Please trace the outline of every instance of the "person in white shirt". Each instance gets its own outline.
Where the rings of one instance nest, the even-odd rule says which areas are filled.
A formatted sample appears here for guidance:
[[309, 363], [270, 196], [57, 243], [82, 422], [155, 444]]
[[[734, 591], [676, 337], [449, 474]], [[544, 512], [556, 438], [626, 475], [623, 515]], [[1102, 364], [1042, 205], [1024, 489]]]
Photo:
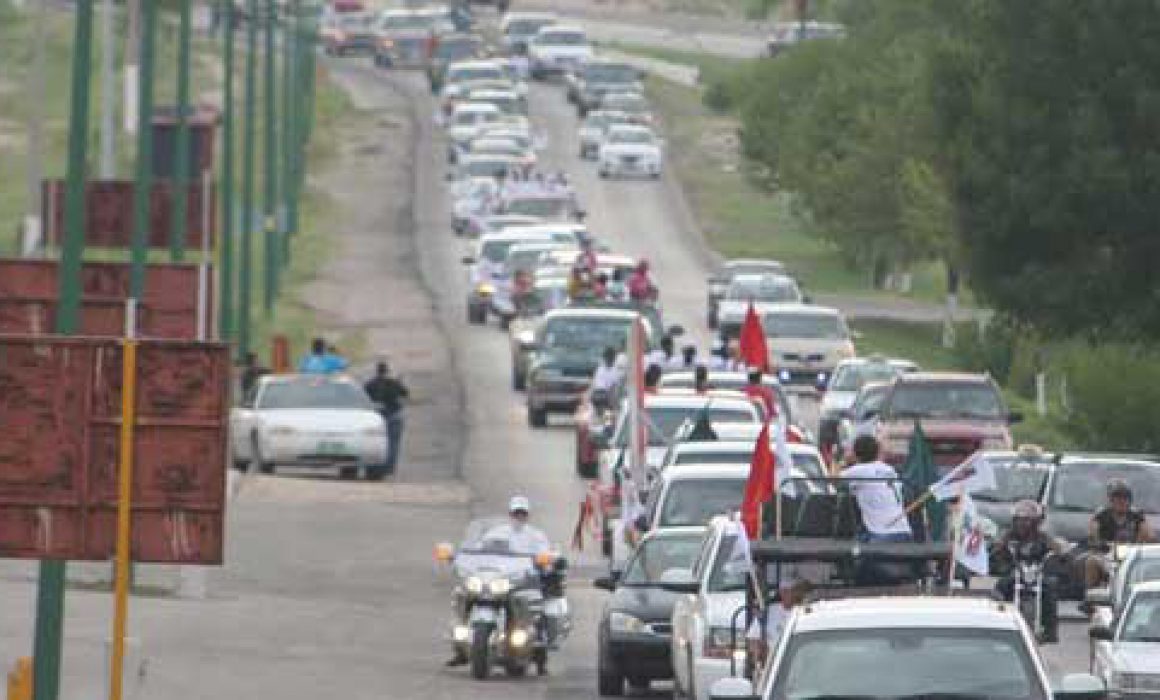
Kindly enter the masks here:
[[498, 526], [487, 532], [484, 539], [507, 539], [511, 553], [533, 556], [551, 551], [551, 544], [546, 535], [537, 528], [528, 524], [530, 508], [530, 502], [528, 497], [518, 495], [512, 497], [509, 502], [509, 523]]
[[853, 479], [848, 485], [856, 500], [861, 513], [863, 529], [862, 538], [868, 542], [908, 542], [914, 540], [904, 509], [902, 498], [897, 487], [898, 474], [891, 466], [879, 461], [879, 444], [875, 437], [863, 434], [854, 441], [854, 452], [857, 463], [842, 470], [839, 475], [844, 479]]
[[795, 606], [802, 604], [812, 587], [808, 581], [787, 576], [779, 580], [776, 600], [769, 602], [764, 611], [764, 633], [763, 635], [761, 612], [751, 623], [746, 633], [748, 652], [757, 665], [763, 664], [768, 656], [769, 650], [775, 647], [782, 633], [785, 624]]
[[618, 355], [616, 348], [607, 346], [603, 354], [603, 360], [594, 373], [591, 385], [591, 395], [594, 406], [598, 409], [605, 409], [610, 407], [612, 401], [624, 378], [623, 370], [617, 365]]

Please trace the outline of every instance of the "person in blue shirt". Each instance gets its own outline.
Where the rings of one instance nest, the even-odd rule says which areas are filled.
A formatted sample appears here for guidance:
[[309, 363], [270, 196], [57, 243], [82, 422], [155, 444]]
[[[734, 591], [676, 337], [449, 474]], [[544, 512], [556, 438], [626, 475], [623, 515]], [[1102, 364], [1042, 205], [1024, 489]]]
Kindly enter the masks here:
[[312, 341], [311, 352], [300, 360], [298, 371], [304, 374], [332, 374], [346, 370], [349, 365], [347, 360], [331, 350], [327, 348], [325, 341], [321, 338], [316, 338]]

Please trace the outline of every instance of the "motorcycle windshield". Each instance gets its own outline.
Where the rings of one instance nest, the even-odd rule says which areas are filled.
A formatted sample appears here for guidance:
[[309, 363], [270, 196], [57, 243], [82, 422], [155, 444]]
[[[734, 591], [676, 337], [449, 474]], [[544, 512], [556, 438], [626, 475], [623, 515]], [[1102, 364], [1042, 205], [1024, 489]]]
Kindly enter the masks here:
[[524, 552], [512, 551], [509, 541], [502, 534], [508, 522], [508, 518], [498, 517], [490, 517], [472, 521], [468, 526], [467, 531], [455, 558], [454, 568], [456, 575], [462, 577], [487, 574], [511, 578], [513, 582], [535, 571], [533, 557]]

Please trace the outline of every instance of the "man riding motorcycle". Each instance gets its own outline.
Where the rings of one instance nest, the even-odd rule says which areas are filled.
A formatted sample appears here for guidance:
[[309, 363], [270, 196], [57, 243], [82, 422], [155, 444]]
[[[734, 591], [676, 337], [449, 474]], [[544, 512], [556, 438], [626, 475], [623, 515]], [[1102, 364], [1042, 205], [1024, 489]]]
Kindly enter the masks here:
[[[1122, 479], [1112, 479], [1107, 486], [1108, 505], [1096, 512], [1089, 521], [1088, 550], [1076, 564], [1081, 569], [1086, 590], [1106, 584], [1110, 574], [1108, 556], [1112, 553], [1114, 544], [1133, 544], [1154, 542], [1156, 538], [1150, 524], [1140, 510], [1131, 507], [1133, 496], [1130, 486]], [[1085, 602], [1082, 606], [1084, 610], [1090, 612], [1090, 606]]]
[[[1014, 507], [1011, 528], [991, 545], [991, 572], [999, 577], [994, 593], [1009, 601], [1013, 600], [1014, 594], [1016, 565], [1020, 562], [1037, 562], [1041, 564], [1052, 554], [1063, 557], [1066, 547], [1063, 542], [1044, 533], [1039, 529], [1043, 519], [1043, 510], [1039, 503], [1026, 499], [1018, 502]], [[1044, 572], [1040, 613], [1043, 626], [1043, 643], [1058, 643], [1058, 601], [1055, 577]]]

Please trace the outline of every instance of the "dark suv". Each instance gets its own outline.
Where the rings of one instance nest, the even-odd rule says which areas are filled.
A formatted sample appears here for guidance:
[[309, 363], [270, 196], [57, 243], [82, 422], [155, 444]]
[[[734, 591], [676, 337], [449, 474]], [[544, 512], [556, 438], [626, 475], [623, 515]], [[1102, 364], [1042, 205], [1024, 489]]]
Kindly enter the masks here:
[[570, 102], [574, 103], [581, 118], [585, 117], [588, 111], [596, 108], [604, 94], [619, 92], [640, 92], [642, 88], [639, 71], [629, 64], [604, 60], [590, 60], [578, 69], [568, 80], [567, 96]]
[[944, 469], [957, 465], [979, 450], [1009, 450], [1013, 447], [1009, 424], [1019, 421], [1023, 417], [1008, 410], [999, 387], [988, 375], [950, 372], [917, 372], [901, 375], [895, 379], [878, 415], [876, 433], [882, 446], [883, 460], [897, 467], [905, 462], [915, 423], [921, 423], [937, 465]]

